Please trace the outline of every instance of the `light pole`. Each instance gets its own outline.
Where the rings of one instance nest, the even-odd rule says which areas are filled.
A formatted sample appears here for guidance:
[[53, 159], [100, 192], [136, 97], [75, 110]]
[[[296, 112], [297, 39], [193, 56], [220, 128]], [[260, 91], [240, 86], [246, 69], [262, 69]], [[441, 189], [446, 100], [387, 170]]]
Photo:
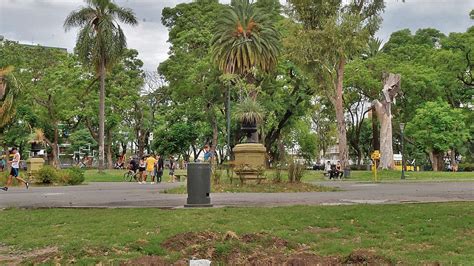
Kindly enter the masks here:
[[405, 164], [404, 147], [404, 134], [403, 136], [405, 124], [404, 123], [400, 123], [401, 137], [401, 144], [402, 162], [402, 169], [401, 178], [402, 180], [405, 179]]

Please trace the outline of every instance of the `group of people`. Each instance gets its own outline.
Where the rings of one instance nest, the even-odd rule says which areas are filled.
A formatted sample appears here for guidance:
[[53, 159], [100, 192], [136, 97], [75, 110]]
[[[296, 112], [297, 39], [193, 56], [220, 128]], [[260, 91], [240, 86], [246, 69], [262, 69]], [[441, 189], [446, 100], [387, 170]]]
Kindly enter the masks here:
[[341, 168], [342, 168], [340, 162], [338, 160], [336, 164], [331, 164], [330, 160], [329, 162], [328, 160], [325, 166], [325, 171], [330, 180], [332, 179], [341, 178], [342, 178], [344, 173], [343, 172]]
[[[139, 184], [146, 184], [147, 179], [150, 175], [151, 180], [150, 184], [161, 183], [164, 170], [164, 162], [161, 155], [156, 155], [152, 154], [150, 155], [141, 157], [140, 159], [134, 157], [130, 160], [129, 165], [129, 169], [133, 171], [136, 175], [138, 172], [137, 180]], [[169, 174], [171, 178], [172, 182], [175, 182], [174, 170], [176, 169], [176, 162], [174, 161], [172, 156], [170, 156], [169, 163]]]
[[11, 164], [11, 168], [9, 176], [5, 186], [1, 188], [0, 189], [4, 191], [8, 191], [9, 186], [12, 184], [13, 178], [17, 179], [20, 182], [24, 183], [27, 189], [29, 188], [29, 183], [20, 177], [19, 174], [20, 162], [21, 158], [20, 154], [16, 148], [12, 148], [11, 152], [13, 156], [12, 160], [8, 162]]

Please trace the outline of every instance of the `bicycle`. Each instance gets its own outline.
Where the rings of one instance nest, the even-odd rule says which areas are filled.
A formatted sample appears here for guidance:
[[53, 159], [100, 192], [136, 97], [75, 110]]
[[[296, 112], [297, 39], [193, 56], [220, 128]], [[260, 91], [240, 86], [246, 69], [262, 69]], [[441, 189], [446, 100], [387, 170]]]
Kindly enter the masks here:
[[123, 178], [125, 182], [132, 182], [133, 178], [136, 181], [138, 181], [138, 178], [139, 172], [136, 172], [130, 169], [125, 173], [124, 172]]

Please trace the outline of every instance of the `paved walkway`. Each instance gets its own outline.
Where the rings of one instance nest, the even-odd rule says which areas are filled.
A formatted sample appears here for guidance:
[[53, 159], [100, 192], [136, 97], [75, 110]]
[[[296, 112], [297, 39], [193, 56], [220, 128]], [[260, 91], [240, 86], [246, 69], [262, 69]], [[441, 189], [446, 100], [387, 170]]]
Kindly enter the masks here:
[[[315, 182], [320, 185], [339, 187], [344, 191], [336, 192], [277, 193], [215, 193], [211, 194], [212, 203], [216, 206], [277, 206], [300, 205], [336, 205], [365, 203], [369, 204], [422, 202], [474, 201], [474, 182], [451, 182], [381, 183], [377, 184], [349, 182], [327, 181], [329, 182]], [[171, 208], [182, 207], [186, 202], [187, 195], [163, 194], [163, 189], [179, 186], [185, 183], [166, 183], [151, 185], [142, 185], [135, 183], [104, 183], [98, 182], [79, 186], [57, 187], [31, 187], [28, 191], [24, 188], [11, 188], [8, 192], [0, 191], [0, 208], [15, 207], [33, 208], [38, 207], [149, 207]]]

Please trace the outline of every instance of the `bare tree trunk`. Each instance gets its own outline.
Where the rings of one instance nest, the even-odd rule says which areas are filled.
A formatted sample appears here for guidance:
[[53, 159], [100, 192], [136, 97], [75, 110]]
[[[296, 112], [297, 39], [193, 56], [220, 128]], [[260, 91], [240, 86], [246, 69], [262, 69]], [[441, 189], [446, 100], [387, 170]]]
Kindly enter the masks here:
[[383, 169], [393, 169], [394, 167], [393, 153], [392, 132], [392, 121], [391, 104], [394, 100], [400, 89], [400, 84], [401, 76], [398, 74], [394, 74], [390, 73], [385, 77], [384, 82], [384, 87], [382, 91], [385, 98], [381, 101], [376, 100], [372, 102], [375, 107], [376, 113], [381, 126], [380, 137], [380, 151], [381, 155], [379, 167]]
[[107, 135], [107, 143], [106, 147], [107, 151], [107, 161], [108, 169], [113, 169], [113, 161], [112, 144], [112, 138], [110, 130], [108, 130]]
[[429, 155], [433, 170], [434, 171], [442, 171], [444, 167], [443, 154], [444, 153], [441, 153], [433, 151], [429, 151]]
[[212, 144], [210, 148], [211, 153], [212, 151], [213, 156], [211, 159], [211, 161], [214, 165], [217, 161], [217, 156], [216, 149], [218, 138], [218, 127], [217, 118], [215, 114], [211, 109], [210, 111], [212, 112], [211, 116], [211, 122], [213, 131], [213, 135]]
[[105, 134], [104, 136], [105, 122], [105, 78], [106, 72], [105, 67], [105, 63], [104, 59], [101, 59], [100, 72], [100, 81], [99, 104], [99, 172], [102, 172], [104, 169], [104, 142]]
[[374, 103], [378, 119], [379, 119], [381, 127], [380, 132], [380, 152], [381, 156], [380, 161], [380, 165], [379, 165], [381, 169], [393, 169], [394, 167], [393, 153], [392, 132], [392, 125], [391, 118], [392, 120], [391, 107], [391, 103], [384, 101], [381, 102], [377, 100]]
[[348, 154], [347, 137], [345, 121], [344, 115], [343, 98], [343, 82], [345, 62], [345, 58], [341, 57], [338, 67], [337, 74], [336, 94], [335, 103], [336, 116], [337, 122], [337, 126], [339, 141], [339, 158], [342, 169], [348, 166]]
[[56, 122], [55, 121], [54, 132], [54, 141], [52, 146], [53, 162], [53, 166], [57, 168], [60, 168], [59, 154], [59, 143], [58, 145], [59, 139], [59, 132], [58, 127]]
[[5, 157], [5, 159], [6, 165], [4, 166], [7, 172], [7, 174], [10, 170], [11, 165], [8, 163], [9, 161], [10, 152], [6, 143], [2, 143], [4, 144], [2, 145], [5, 152], [6, 159]]
[[380, 150], [380, 135], [378, 127], [377, 119], [377, 113], [375, 107], [376, 106], [372, 106], [372, 144], [373, 150]]

